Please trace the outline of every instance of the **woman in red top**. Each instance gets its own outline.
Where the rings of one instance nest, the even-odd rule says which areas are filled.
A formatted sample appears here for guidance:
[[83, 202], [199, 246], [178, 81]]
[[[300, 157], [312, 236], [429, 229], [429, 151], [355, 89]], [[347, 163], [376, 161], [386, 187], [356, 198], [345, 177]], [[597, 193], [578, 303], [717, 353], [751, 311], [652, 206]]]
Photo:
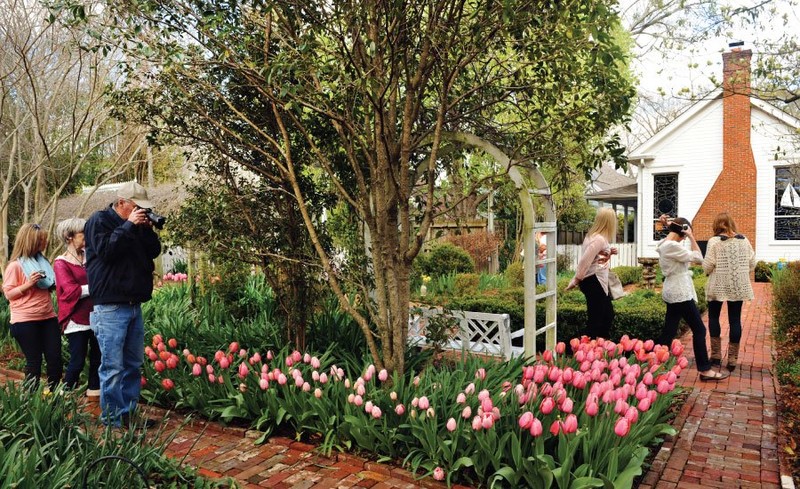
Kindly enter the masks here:
[[23, 224], [16, 235], [13, 251], [3, 277], [3, 293], [9, 301], [11, 316], [10, 332], [19, 344], [26, 358], [26, 381], [36, 386], [41, 375], [42, 357], [46, 359], [48, 383], [52, 390], [61, 379], [62, 368], [60, 331], [51, 299], [51, 289], [53, 285], [53, 269], [41, 253], [46, 249], [48, 241], [47, 233], [37, 224]]
[[90, 327], [89, 314], [93, 308], [89, 295], [87, 275], [84, 266], [84, 233], [85, 219], [72, 218], [61, 222], [57, 226], [56, 233], [62, 240], [66, 247], [65, 253], [57, 257], [54, 262], [56, 281], [56, 291], [59, 312], [58, 320], [68, 340], [70, 357], [65, 376], [65, 385], [71, 389], [76, 388], [88, 353], [89, 357], [88, 387], [87, 396], [96, 397], [100, 396], [98, 370], [101, 359], [100, 349], [96, 338]]

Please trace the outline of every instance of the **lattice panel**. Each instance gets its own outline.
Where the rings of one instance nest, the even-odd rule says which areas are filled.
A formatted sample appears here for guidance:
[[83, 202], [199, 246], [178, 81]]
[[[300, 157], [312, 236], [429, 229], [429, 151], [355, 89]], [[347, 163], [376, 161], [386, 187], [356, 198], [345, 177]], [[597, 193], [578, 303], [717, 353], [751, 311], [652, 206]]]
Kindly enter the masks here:
[[[462, 311], [450, 311], [449, 315], [457, 319], [459, 323], [459, 332], [443, 347], [451, 350], [470, 351], [483, 354], [504, 356], [509, 359], [512, 354], [510, 336], [510, 317], [506, 314], [493, 314]], [[408, 342], [413, 345], [428, 344], [425, 329], [429, 318], [443, 313], [442, 309], [414, 309], [409, 318]]]

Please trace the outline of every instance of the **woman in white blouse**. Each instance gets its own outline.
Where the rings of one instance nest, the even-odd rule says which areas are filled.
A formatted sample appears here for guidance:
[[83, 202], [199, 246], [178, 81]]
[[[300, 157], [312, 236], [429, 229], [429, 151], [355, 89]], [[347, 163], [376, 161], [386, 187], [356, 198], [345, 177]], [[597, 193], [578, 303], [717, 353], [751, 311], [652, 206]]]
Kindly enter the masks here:
[[[666, 238], [658, 245], [659, 262], [664, 278], [662, 296], [667, 305], [664, 328], [657, 343], [668, 346], [677, 334], [680, 319], [684, 319], [692, 330], [694, 355], [700, 379], [704, 381], [718, 381], [728, 377], [730, 373], [713, 371], [706, 345], [706, 329], [696, 303], [697, 297], [689, 267], [690, 263], [702, 264], [703, 260], [700, 249], [693, 235], [691, 225], [687, 219], [679, 217], [669, 222], [667, 216], [663, 215], [660, 220], [670, 231]], [[684, 247], [682, 243], [687, 237], [691, 244], [691, 250]]]
[[709, 278], [706, 288], [706, 294], [709, 310], [708, 324], [711, 341], [711, 364], [721, 367], [721, 329], [719, 320], [723, 302], [727, 302], [728, 321], [730, 325], [727, 370], [734, 371], [737, 365], [740, 341], [742, 333], [741, 316], [743, 301], [753, 299], [754, 295], [750, 280], [750, 273], [755, 267], [755, 256], [753, 248], [746, 237], [737, 233], [735, 223], [728, 213], [723, 212], [717, 215], [713, 224], [714, 237], [709, 240], [706, 255], [703, 262], [703, 267]]
[[595, 338], [599, 337], [608, 338], [614, 318], [614, 311], [608, 285], [609, 262], [610, 256], [617, 253], [617, 249], [609, 244], [616, 237], [617, 216], [614, 210], [609, 208], [601, 208], [597, 213], [594, 223], [588, 232], [582, 246], [582, 255], [578, 263], [575, 275], [566, 288], [568, 290], [578, 286], [586, 298], [587, 306], [587, 323], [585, 334], [590, 337]]

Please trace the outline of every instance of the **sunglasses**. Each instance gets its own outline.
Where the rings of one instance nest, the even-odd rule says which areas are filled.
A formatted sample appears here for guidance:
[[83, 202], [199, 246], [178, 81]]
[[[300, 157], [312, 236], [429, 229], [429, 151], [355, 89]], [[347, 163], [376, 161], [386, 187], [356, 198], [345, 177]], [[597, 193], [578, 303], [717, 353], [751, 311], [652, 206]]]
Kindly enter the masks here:
[[42, 229], [40, 225], [35, 223], [31, 225], [33, 229], [38, 231]]
[[[721, 241], [725, 241], [730, 238], [729, 236], [725, 235], [718, 235]], [[744, 239], [744, 236], [740, 234], [738, 234], [733, 237], [736, 239]]]

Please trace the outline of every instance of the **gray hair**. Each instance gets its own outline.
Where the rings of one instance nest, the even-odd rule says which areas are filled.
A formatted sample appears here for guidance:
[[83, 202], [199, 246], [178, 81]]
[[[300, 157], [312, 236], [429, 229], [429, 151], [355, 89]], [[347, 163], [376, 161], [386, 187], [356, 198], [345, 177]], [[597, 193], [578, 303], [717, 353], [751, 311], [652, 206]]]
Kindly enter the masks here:
[[86, 220], [82, 218], [69, 218], [58, 223], [56, 230], [56, 235], [61, 238], [62, 242], [66, 245], [75, 234], [83, 232], [86, 222]]

